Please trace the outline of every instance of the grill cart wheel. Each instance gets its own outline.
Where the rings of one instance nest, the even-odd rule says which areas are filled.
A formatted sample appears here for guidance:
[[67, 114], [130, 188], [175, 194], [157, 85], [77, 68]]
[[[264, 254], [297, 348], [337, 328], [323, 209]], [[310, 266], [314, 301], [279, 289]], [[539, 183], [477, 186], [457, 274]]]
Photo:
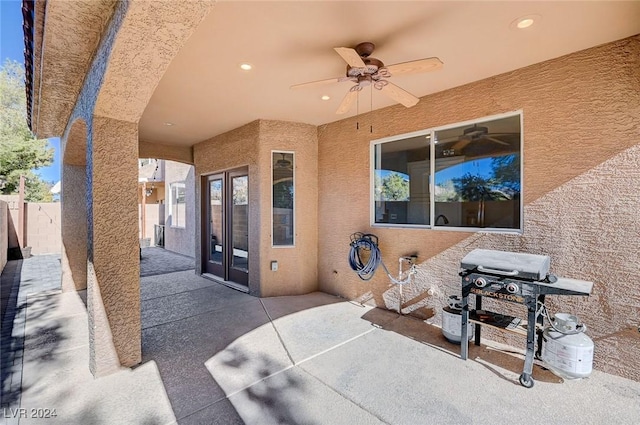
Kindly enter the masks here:
[[534, 384], [534, 381], [528, 374], [524, 373], [520, 375], [519, 380], [520, 384], [523, 386], [527, 388], [532, 388]]

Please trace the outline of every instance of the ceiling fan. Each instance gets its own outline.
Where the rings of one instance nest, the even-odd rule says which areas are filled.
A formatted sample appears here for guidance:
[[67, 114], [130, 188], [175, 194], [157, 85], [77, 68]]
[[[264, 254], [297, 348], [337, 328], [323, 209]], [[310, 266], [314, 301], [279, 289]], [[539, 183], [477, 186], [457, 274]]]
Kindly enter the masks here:
[[275, 164], [276, 168], [286, 169], [290, 169], [292, 165], [292, 162], [286, 159], [285, 155], [287, 154], [281, 152], [282, 158], [277, 160]]
[[291, 89], [304, 88], [319, 85], [351, 81], [356, 84], [351, 87], [335, 113], [342, 114], [348, 111], [353, 103], [357, 98], [358, 92], [367, 86], [371, 86], [385, 94], [397, 102], [402, 104], [406, 107], [412, 107], [420, 100], [415, 96], [389, 81], [390, 77], [397, 75], [422, 73], [436, 70], [441, 68], [444, 64], [436, 57], [427, 58], [385, 66], [383, 62], [370, 56], [376, 47], [370, 42], [364, 42], [359, 44], [354, 48], [338, 47], [333, 49], [347, 62], [346, 76], [299, 84], [291, 86]]
[[451, 149], [457, 150], [462, 149], [468, 145], [469, 143], [484, 140], [506, 146], [510, 146], [510, 143], [497, 138], [502, 137], [519, 135], [519, 133], [489, 133], [488, 127], [475, 124], [472, 126], [464, 129], [462, 135], [440, 140], [438, 142], [445, 143], [456, 142]]

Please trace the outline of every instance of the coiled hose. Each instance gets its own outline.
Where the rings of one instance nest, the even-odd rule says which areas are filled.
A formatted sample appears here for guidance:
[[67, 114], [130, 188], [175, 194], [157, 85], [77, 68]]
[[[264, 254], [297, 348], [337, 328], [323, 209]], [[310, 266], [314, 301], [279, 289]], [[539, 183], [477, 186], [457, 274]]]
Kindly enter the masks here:
[[[411, 277], [415, 272], [415, 267], [412, 265], [407, 278], [403, 280], [394, 279], [389, 272], [386, 266], [382, 260], [382, 255], [379, 249], [377, 236], [372, 234], [365, 234], [357, 232], [351, 235], [350, 251], [349, 256], [349, 263], [351, 267], [356, 273], [361, 280], [367, 281], [372, 279], [379, 265], [381, 265], [386, 273], [393, 283], [398, 284], [404, 284], [409, 282]], [[366, 263], [362, 260], [361, 251], [368, 252], [368, 257]]]
[[[378, 240], [377, 236], [370, 234], [354, 233], [351, 236], [349, 259], [349, 263], [351, 267], [356, 273], [361, 280], [368, 281], [373, 277], [377, 268], [381, 262], [381, 254], [378, 245]], [[362, 261], [361, 252], [363, 250], [369, 253], [366, 263]]]

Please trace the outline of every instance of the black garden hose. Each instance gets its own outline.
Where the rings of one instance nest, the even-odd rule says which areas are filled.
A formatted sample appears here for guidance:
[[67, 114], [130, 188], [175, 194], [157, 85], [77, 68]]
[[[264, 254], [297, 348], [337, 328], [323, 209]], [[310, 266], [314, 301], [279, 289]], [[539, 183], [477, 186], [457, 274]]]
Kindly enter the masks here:
[[[382, 261], [381, 253], [378, 247], [378, 240], [377, 236], [370, 234], [355, 233], [351, 235], [349, 263], [351, 267], [356, 273], [361, 280], [368, 281], [373, 277], [377, 268]], [[362, 260], [362, 250], [369, 253], [366, 263]]]

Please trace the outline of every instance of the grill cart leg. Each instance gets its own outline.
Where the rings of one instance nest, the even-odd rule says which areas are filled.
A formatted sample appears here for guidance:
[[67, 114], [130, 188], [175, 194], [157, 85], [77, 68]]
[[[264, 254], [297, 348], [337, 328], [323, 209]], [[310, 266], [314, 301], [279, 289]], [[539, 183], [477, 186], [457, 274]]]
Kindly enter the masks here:
[[[475, 341], [474, 341], [476, 346], [480, 346], [481, 344], [481, 326], [478, 322], [475, 325]], [[482, 297], [478, 295], [475, 295], [475, 307], [476, 311], [481, 310], [482, 308]]]
[[469, 316], [468, 295], [465, 295], [463, 290], [462, 304], [461, 321], [461, 359], [466, 360], [468, 356], [468, 320]]
[[522, 385], [528, 388], [532, 387], [534, 383], [533, 379], [531, 377], [533, 369], [533, 363], [535, 351], [536, 329], [536, 321], [537, 317], [536, 306], [536, 297], [527, 297], [526, 301], [528, 309], [527, 340], [527, 346], [525, 358], [524, 369], [522, 374], [519, 380]]
[[[538, 310], [538, 302], [544, 305], [545, 295], [539, 295], [536, 305], [536, 327], [537, 343], [537, 347], [535, 355], [535, 358], [540, 360], [542, 355], [543, 333], [544, 322], [544, 317], [540, 314], [540, 310]], [[537, 326], [539, 323], [540, 327]]]

